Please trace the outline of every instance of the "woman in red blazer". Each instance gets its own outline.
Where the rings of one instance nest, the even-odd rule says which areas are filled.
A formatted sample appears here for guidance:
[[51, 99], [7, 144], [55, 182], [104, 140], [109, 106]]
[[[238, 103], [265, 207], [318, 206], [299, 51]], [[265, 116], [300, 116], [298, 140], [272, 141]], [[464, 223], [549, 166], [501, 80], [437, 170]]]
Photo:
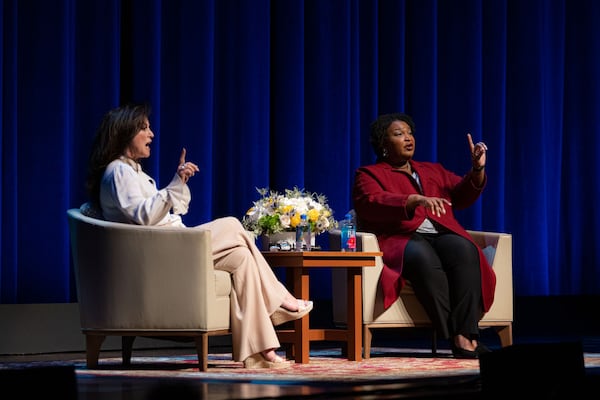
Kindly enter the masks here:
[[495, 275], [480, 249], [456, 219], [452, 210], [467, 208], [478, 199], [487, 181], [485, 170], [487, 146], [481, 142], [474, 144], [471, 135], [467, 134], [473, 168], [463, 177], [445, 169], [440, 163], [413, 161], [415, 149], [415, 126], [411, 117], [402, 113], [380, 115], [371, 125], [370, 142], [377, 156], [376, 164], [361, 167], [356, 170], [353, 198], [359, 229], [376, 234], [383, 255], [384, 267], [380, 277], [380, 282], [384, 295], [384, 307], [389, 307], [398, 297], [405, 279], [411, 282], [417, 297], [423, 306], [439, 334], [449, 340], [453, 355], [458, 358], [478, 358], [479, 354], [490, 350], [479, 342], [478, 322], [492, 305], [496, 281]]

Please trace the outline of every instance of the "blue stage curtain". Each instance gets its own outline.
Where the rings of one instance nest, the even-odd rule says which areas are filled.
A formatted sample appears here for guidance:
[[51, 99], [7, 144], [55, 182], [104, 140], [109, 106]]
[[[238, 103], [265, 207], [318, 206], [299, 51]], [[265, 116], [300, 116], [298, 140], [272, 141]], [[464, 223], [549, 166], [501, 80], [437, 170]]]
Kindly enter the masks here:
[[[600, 264], [595, 250], [598, 246], [600, 158], [595, 156], [600, 136], [600, 3], [593, 0], [378, 0], [270, 0], [4, 0], [0, 2], [2, 87], [0, 122], [1, 195], [0, 304], [76, 302], [66, 211], [87, 201], [84, 186], [88, 155], [95, 130], [106, 110], [129, 101], [147, 101], [154, 107], [150, 123], [156, 135], [151, 156], [144, 165], [162, 186], [173, 177], [182, 147], [201, 170], [190, 182], [193, 200], [184, 221], [191, 226], [228, 214], [240, 218], [258, 197], [256, 188], [267, 187], [281, 191], [295, 186], [326, 195], [339, 220], [351, 206], [350, 193], [355, 168], [375, 160], [368, 141], [369, 123], [382, 113], [405, 111], [416, 119], [416, 159], [437, 161], [461, 175], [471, 168], [466, 133], [488, 144], [488, 185], [481, 199], [471, 208], [457, 214], [467, 229], [512, 232], [515, 294], [520, 295], [600, 295]], [[327, 276], [312, 285], [312, 298], [331, 296]], [[317, 239], [326, 247], [326, 234]]]

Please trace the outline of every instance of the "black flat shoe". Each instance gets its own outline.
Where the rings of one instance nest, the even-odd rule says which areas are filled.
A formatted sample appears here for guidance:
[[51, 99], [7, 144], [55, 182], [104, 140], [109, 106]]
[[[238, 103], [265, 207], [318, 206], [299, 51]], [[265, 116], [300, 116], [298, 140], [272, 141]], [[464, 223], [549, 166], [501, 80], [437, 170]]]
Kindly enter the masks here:
[[490, 353], [491, 351], [488, 347], [481, 343], [478, 343], [477, 347], [476, 347], [475, 351], [478, 355], [486, 353]]
[[454, 358], [461, 359], [476, 359], [478, 358], [478, 354], [477, 350], [473, 351], [468, 350], [452, 345], [452, 353], [454, 357]]

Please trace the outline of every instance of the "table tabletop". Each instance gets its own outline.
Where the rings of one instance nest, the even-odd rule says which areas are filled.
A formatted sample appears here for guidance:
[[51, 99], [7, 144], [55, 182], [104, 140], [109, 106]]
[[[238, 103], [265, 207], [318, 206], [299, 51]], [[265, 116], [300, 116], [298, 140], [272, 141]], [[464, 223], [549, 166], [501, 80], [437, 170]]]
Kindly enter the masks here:
[[262, 253], [271, 266], [300, 267], [337, 267], [346, 268], [368, 266], [375, 266], [375, 257], [382, 256], [382, 252], [357, 252], [325, 251], [263, 251]]

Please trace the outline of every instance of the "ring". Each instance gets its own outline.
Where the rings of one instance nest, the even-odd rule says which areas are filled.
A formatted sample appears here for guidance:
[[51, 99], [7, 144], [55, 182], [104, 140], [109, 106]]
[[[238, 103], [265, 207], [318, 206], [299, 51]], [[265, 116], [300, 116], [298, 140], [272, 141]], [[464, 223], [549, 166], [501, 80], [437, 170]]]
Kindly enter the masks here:
[[180, 166], [179, 169], [180, 170], [184, 170], [185, 168], [185, 164], [184, 164]]

